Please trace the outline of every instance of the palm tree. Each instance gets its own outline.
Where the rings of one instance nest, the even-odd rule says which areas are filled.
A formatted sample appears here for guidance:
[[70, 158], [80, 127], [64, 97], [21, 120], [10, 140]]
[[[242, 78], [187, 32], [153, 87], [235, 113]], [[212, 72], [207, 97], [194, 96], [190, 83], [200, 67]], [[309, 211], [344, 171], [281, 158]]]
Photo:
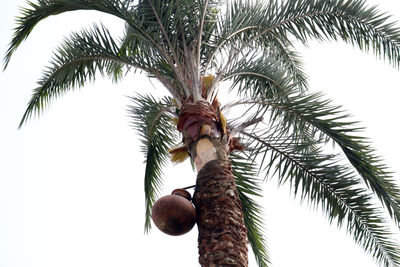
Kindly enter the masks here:
[[[161, 189], [162, 170], [169, 156], [177, 163], [189, 158], [198, 172], [193, 201], [196, 208], [199, 233], [199, 261], [202, 266], [230, 265], [247, 266], [247, 242], [250, 243], [259, 266], [267, 266], [269, 260], [262, 229], [261, 208], [253, 199], [261, 194], [259, 183], [267, 177], [276, 177], [281, 184], [289, 184], [295, 194], [321, 208], [329, 220], [346, 229], [353, 239], [380, 264], [387, 266], [400, 266], [400, 250], [385, 219], [389, 216], [398, 226], [400, 219], [400, 190], [387, 168], [366, 139], [360, 136], [360, 126], [349, 119], [349, 115], [326, 99], [321, 93], [310, 93], [301, 60], [293, 46], [313, 40], [342, 40], [365, 51], [369, 50], [398, 68], [400, 61], [400, 31], [389, 21], [389, 17], [367, 6], [364, 0], [346, 1], [342, 0], [234, 1], [224, 4], [215, 0], [137, 0], [39, 0], [23, 10], [5, 58], [5, 69], [14, 52], [40, 21], [50, 16], [77, 10], [94, 10], [113, 15], [126, 21], [125, 34], [117, 40], [104, 25], [96, 25], [70, 35], [59, 47], [34, 92], [21, 121], [20, 127], [32, 116], [41, 112], [51, 99], [95, 79], [98, 73], [118, 81], [131, 70], [140, 70], [161, 83], [168, 94], [160, 100], [146, 94], [133, 96], [131, 111], [134, 124], [140, 134], [146, 159], [145, 184], [146, 206], [146, 232], [151, 228], [151, 209]], [[236, 99], [230, 103], [218, 98], [218, 89], [237, 93]], [[243, 111], [238, 117], [226, 119], [224, 114], [238, 110]], [[334, 144], [338, 148], [332, 152], [327, 146]], [[382, 202], [382, 207], [375, 205], [375, 198]]]

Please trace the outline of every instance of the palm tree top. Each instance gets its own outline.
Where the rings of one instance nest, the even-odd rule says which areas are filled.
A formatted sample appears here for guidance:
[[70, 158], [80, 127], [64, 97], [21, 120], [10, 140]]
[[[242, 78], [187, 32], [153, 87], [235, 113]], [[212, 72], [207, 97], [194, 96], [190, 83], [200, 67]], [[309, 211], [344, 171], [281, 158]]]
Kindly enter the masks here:
[[[117, 40], [104, 25], [100, 24], [73, 33], [60, 45], [34, 91], [20, 125], [24, 124], [32, 115], [41, 113], [48, 102], [74, 88], [83, 86], [100, 74], [118, 81], [131, 70], [139, 70], [160, 81], [170, 96], [159, 100], [145, 94], [133, 97], [132, 116], [141, 132], [146, 161], [145, 189], [146, 193], [146, 230], [150, 227], [150, 209], [160, 189], [162, 168], [168, 157], [168, 150], [179, 142], [173, 120], [179, 118], [180, 112], [188, 103], [206, 101], [218, 113], [217, 118], [227, 134], [227, 138], [239, 138], [243, 149], [234, 151], [231, 156], [251, 243], [260, 266], [266, 266], [268, 258], [261, 227], [260, 208], [251, 197], [260, 195], [257, 177], [260, 173], [268, 177], [276, 175], [281, 183], [289, 183], [296, 194], [322, 208], [330, 221], [335, 221], [339, 227], [344, 225], [355, 240], [380, 263], [387, 266], [400, 264], [398, 245], [389, 235], [391, 231], [386, 225], [383, 210], [372, 203], [375, 197], [380, 200], [390, 216], [398, 225], [400, 221], [400, 190], [388, 169], [367, 140], [359, 135], [360, 125], [349, 120], [349, 115], [319, 93], [309, 93], [307, 79], [302, 67], [302, 60], [294, 48], [297, 43], [307, 44], [309, 40], [341, 40], [365, 51], [371, 51], [398, 69], [400, 61], [400, 31], [390, 18], [362, 0], [345, 1], [341, 0], [243, 1], [230, 1], [225, 4], [215, 0], [171, 0], [167, 1], [151, 0], [130, 1], [116, 0], [39, 0], [22, 9], [14, 35], [4, 59], [6, 68], [13, 54], [38, 23], [50, 16], [77, 10], [94, 10], [113, 15], [126, 21], [125, 34]], [[225, 81], [237, 95], [239, 100], [223, 106], [218, 103], [217, 89]], [[223, 113], [237, 107], [246, 107], [246, 112], [241, 119], [225, 123]], [[339, 155], [327, 153], [324, 147], [327, 143], [337, 145], [341, 150]], [[347, 159], [347, 163], [343, 165], [340, 155]]]

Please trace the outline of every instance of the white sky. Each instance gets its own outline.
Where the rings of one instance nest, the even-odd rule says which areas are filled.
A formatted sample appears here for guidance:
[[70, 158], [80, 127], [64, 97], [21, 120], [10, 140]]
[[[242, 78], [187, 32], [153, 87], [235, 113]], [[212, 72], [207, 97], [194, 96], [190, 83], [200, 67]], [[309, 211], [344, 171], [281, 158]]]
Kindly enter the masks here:
[[[197, 228], [182, 237], [169, 237], [154, 228], [149, 235], [144, 235], [143, 157], [137, 136], [130, 126], [125, 106], [130, 103], [126, 96], [139, 92], [155, 93], [155, 87], [144, 77], [133, 73], [118, 85], [99, 79], [94, 84], [54, 101], [41, 118], [32, 120], [19, 131], [17, 127], [36, 82], [51, 56], [52, 51], [67, 33], [100, 20], [118, 33], [122, 28], [118, 20], [92, 12], [77, 12], [50, 18], [38, 26], [15, 54], [6, 72], [0, 74], [0, 267], [23, 267], [72, 266], [76, 267], [103, 266], [197, 266]], [[400, 73], [387, 64], [340, 43], [319, 44], [314, 42], [308, 49], [301, 48], [313, 91], [322, 91], [337, 104], [341, 104], [367, 127], [366, 134], [394, 172], [397, 180], [400, 172], [397, 153], [400, 149], [398, 130]], [[361, 250], [343, 230], [337, 230], [335, 225], [331, 226], [321, 214], [310, 211], [306, 204], [301, 206], [290, 196], [287, 188], [278, 188], [275, 182], [267, 182], [261, 203], [265, 208], [266, 231], [273, 267], [291, 267], [376, 266], [372, 258]], [[24, 1], [3, 1], [0, 13], [0, 54], [4, 56], [11, 34], [17, 9]], [[165, 189], [162, 195], [169, 194], [173, 189], [194, 184], [195, 176], [187, 164], [169, 167], [165, 172]], [[369, 0], [369, 4], [377, 4], [400, 20], [400, 4], [393, 0]], [[256, 266], [253, 256], [249, 255], [250, 267]]]

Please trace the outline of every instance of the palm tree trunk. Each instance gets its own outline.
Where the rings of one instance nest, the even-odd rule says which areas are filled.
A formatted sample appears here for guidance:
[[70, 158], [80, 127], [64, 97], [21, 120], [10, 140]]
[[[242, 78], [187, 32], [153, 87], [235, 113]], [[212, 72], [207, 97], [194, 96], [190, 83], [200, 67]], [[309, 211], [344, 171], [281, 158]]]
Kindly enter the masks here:
[[244, 224], [242, 206], [238, 194], [228, 155], [227, 139], [220, 127], [216, 110], [208, 103], [203, 101], [185, 105], [181, 110], [178, 128], [183, 133], [183, 140], [189, 149], [191, 158], [195, 162], [198, 173], [193, 201], [196, 208], [197, 222], [199, 233], [198, 239], [199, 261], [202, 267], [225, 266], [248, 266], [247, 247], [247, 231]]
[[247, 231], [244, 225], [242, 209], [229, 161], [219, 160], [214, 160], [207, 163], [198, 173], [194, 198], [194, 202], [196, 209], [197, 219], [197, 223], [199, 234], [198, 238], [199, 260], [201, 266], [247, 266]]

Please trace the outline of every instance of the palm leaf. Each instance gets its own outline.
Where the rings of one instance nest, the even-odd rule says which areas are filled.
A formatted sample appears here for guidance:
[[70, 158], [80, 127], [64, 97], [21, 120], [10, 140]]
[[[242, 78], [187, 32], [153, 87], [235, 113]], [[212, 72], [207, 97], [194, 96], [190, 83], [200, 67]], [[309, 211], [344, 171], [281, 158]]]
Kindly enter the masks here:
[[[141, 26], [152, 36], [163, 52], [163, 56], [167, 59], [168, 64], [173, 70], [175, 74], [175, 78], [184, 94], [187, 99], [192, 94], [196, 100], [200, 99], [200, 80], [199, 63], [201, 56], [202, 43], [201, 43], [204, 29], [209, 29], [209, 25], [205, 20], [209, 15], [211, 10], [218, 5], [219, 1], [172, 0], [167, 1], [145, 0], [138, 2], [137, 11], [141, 18]], [[207, 33], [203, 37], [208, 38]], [[186, 82], [190, 79], [191, 83]]]
[[331, 106], [330, 101], [322, 100], [321, 94], [314, 94], [309, 96], [297, 97], [292, 98], [291, 103], [274, 104], [270, 106], [274, 117], [273, 121], [283, 118], [280, 124], [284, 129], [293, 128], [298, 135], [302, 129], [309, 129], [314, 136], [319, 134], [325, 136], [326, 141], [333, 140], [343, 151], [349, 161], [358, 172], [372, 190], [386, 207], [389, 213], [395, 220], [398, 224], [400, 221], [400, 190], [391, 176], [386, 165], [385, 165], [365, 138], [355, 135], [359, 132], [360, 128], [356, 123], [343, 120], [350, 116], [343, 112], [340, 107]]
[[[260, 22], [267, 16], [270, 16], [274, 11], [273, 5], [269, 7], [272, 9], [266, 9], [262, 2], [258, 1], [252, 3], [241, 1], [229, 1], [226, 8], [227, 10], [226, 14], [220, 16], [218, 26], [215, 30], [216, 37], [213, 45], [208, 53], [207, 62], [206, 66], [210, 66], [210, 63], [220, 54], [227, 49], [232, 50], [232, 46], [237, 52], [229, 55], [223, 64], [221, 61], [220, 65], [233, 65], [231, 62], [242, 56], [241, 53], [248, 48], [254, 51], [263, 51], [267, 58], [271, 60], [279, 61], [281, 65], [281, 69], [287, 71], [294, 81], [294, 83], [298, 85], [300, 90], [305, 90], [308, 86], [306, 76], [302, 69], [302, 63], [298, 54], [294, 51], [291, 43], [287, 40], [282, 39], [277, 36], [271, 35], [264, 35], [258, 36], [262, 29]], [[227, 66], [220, 68], [226, 70]], [[261, 16], [253, 16], [257, 14]], [[225, 75], [224, 70], [222, 74]]]
[[38, 115], [51, 99], [57, 97], [74, 88], [83, 86], [90, 81], [94, 81], [98, 71], [102, 74], [107, 74], [117, 80], [122, 74], [123, 67], [132, 67], [152, 72], [143, 62], [134, 58], [125, 56], [120, 53], [120, 48], [118, 44], [103, 25], [99, 26], [95, 25], [93, 27], [82, 31], [79, 33], [72, 33], [71, 37], [65, 40], [63, 44], [58, 48], [50, 66], [44, 72], [42, 78], [38, 81], [39, 86], [34, 91], [20, 124], [20, 128], [35, 111]]
[[268, 131], [257, 133], [249, 133], [242, 131], [243, 136], [247, 138], [253, 149], [252, 157], [256, 155], [263, 159], [267, 158], [269, 162], [263, 161], [261, 165], [268, 176], [277, 174], [281, 184], [289, 183], [296, 195], [301, 193], [301, 199], [307, 199], [316, 206], [320, 206], [331, 222], [336, 219], [339, 229], [345, 224], [348, 231], [353, 237], [356, 243], [363, 247], [365, 251], [371, 254], [377, 262], [387, 266], [397, 266], [400, 262], [398, 243], [391, 239], [392, 234], [386, 222], [383, 218], [381, 208], [374, 206], [372, 197], [367, 191], [359, 186], [359, 180], [346, 165], [341, 164], [335, 155], [329, 154], [324, 156], [319, 148], [315, 149], [317, 143], [307, 140], [303, 142], [298, 138], [276, 136]]
[[283, 102], [291, 94], [293, 90], [297, 90], [300, 85], [293, 78], [293, 76], [287, 74], [287, 69], [282, 68], [282, 61], [274, 59], [271, 59], [269, 54], [261, 54], [258, 52], [250, 52], [239, 59], [232, 60], [232, 67], [221, 77], [221, 81], [232, 80], [230, 91], [236, 90], [241, 96], [259, 99], [279, 99]]
[[319, 40], [324, 40], [328, 39], [333, 40], [341, 39], [346, 42], [358, 47], [362, 50], [366, 51], [370, 50], [379, 56], [388, 60], [395, 66], [399, 67], [400, 57], [400, 30], [393, 22], [389, 22], [390, 16], [378, 11], [377, 7], [368, 7], [365, 0], [344, 1], [340, 0], [324, 1], [320, 0], [316, 1], [312, 0], [293, 0], [281, 5], [279, 10], [266, 26], [261, 34], [279, 34], [279, 36], [286, 37], [286, 34], [293, 36], [300, 41], [306, 43], [309, 38], [315, 38]]
[[93, 10], [103, 12], [121, 18], [132, 26], [136, 24], [130, 12], [131, 6], [130, 1], [108, 0], [39, 0], [35, 3], [28, 1], [29, 7], [21, 9], [22, 16], [17, 18], [18, 25], [15, 29], [15, 31], [4, 59], [5, 65], [5, 69], [12, 55], [19, 46], [29, 35], [37, 24], [51, 15], [56, 15], [71, 11], [82, 10]]
[[341, 107], [331, 105], [331, 101], [322, 99], [322, 95], [318, 93], [314, 94], [301, 96], [293, 96], [286, 102], [262, 100], [264, 101], [252, 100], [244, 100], [231, 104], [230, 107], [239, 104], [248, 104], [257, 106], [257, 113], [264, 114], [269, 110], [271, 127], [278, 130], [283, 134], [288, 134], [294, 137], [314, 139], [318, 140], [322, 139], [326, 142], [332, 142], [340, 147], [347, 158], [363, 179], [368, 186], [385, 206], [392, 217], [399, 225], [400, 219], [400, 189], [392, 178], [388, 168], [376, 154], [375, 150], [370, 145], [366, 138], [357, 135], [362, 128], [355, 122], [347, 121], [350, 116], [342, 111]]
[[400, 58], [400, 29], [394, 26], [394, 23], [388, 21], [390, 17], [378, 11], [376, 7], [368, 8], [363, 0], [348, 1], [340, 0], [327, 1], [323, 0], [294, 0], [281, 3], [275, 0], [271, 0], [266, 3], [259, 1], [250, 2], [233, 1], [228, 17], [230, 22], [229, 27], [221, 26], [225, 33], [218, 48], [224, 44], [230, 39], [234, 42], [240, 38], [241, 42], [235, 48], [235, 52], [230, 54], [226, 64], [240, 55], [243, 50], [254, 47], [254, 43], [263, 43], [268, 47], [266, 40], [275, 40], [275, 47], [277, 42], [289, 46], [292, 37], [304, 43], [313, 38], [319, 40], [342, 40], [356, 46], [365, 51], [371, 50], [377, 55], [388, 60], [395, 66], [399, 66]]
[[[146, 66], [147, 75], [152, 78], [156, 78], [160, 81], [176, 100], [182, 99], [183, 95], [182, 87], [177, 80], [175, 69], [169, 64], [171, 59], [165, 56], [165, 50], [157, 44], [154, 44], [155, 41], [151, 38], [143, 38], [142, 32], [143, 32], [142, 26], [140, 30], [128, 24], [126, 24], [125, 34], [124, 34], [119, 54], [122, 56], [126, 56], [132, 61], [139, 65]], [[142, 21], [139, 25], [143, 24], [143, 14], [140, 13], [141, 10], [136, 10], [137, 16], [136, 20]]]
[[141, 149], [146, 158], [145, 163], [144, 192], [145, 190], [145, 231], [148, 232], [151, 227], [151, 210], [160, 190], [162, 186], [162, 168], [168, 163], [168, 150], [176, 141], [176, 128], [172, 122], [169, 110], [172, 104], [167, 98], [157, 102], [152, 96], [146, 96], [138, 95], [131, 98], [134, 104], [129, 111], [132, 115], [133, 122], [133, 126], [141, 137], [142, 145]]
[[267, 266], [269, 262], [269, 258], [267, 248], [265, 244], [265, 239], [263, 233], [263, 219], [261, 215], [261, 208], [251, 197], [261, 197], [261, 190], [256, 178], [258, 173], [255, 170], [254, 163], [241, 155], [233, 153], [230, 156], [233, 172], [235, 179], [244, 215], [244, 220], [247, 231], [247, 235], [257, 262], [260, 267]]

